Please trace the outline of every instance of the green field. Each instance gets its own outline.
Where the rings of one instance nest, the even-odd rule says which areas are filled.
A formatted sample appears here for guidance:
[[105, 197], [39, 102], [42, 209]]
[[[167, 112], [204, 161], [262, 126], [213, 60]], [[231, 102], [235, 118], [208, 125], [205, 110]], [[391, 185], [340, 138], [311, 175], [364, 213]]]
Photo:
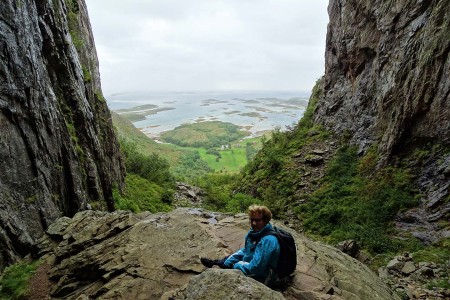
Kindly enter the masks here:
[[218, 150], [221, 157], [219, 158], [215, 155], [207, 153], [207, 149], [203, 147], [182, 147], [174, 145], [169, 145], [175, 149], [182, 151], [196, 151], [200, 154], [200, 158], [207, 163], [210, 168], [217, 172], [229, 172], [233, 173], [238, 172], [247, 164], [247, 151], [246, 147], [247, 143], [251, 143], [254, 148], [258, 151], [262, 146], [261, 141], [262, 137], [258, 137], [241, 140], [231, 144], [231, 149], [222, 150]]
[[[112, 116], [118, 137], [126, 142], [135, 144], [137, 150], [143, 154], [148, 155], [155, 153], [168, 160], [172, 170], [176, 173], [178, 173], [174, 170], [185, 169], [193, 170], [192, 159], [189, 165], [182, 166], [183, 157], [188, 152], [196, 152], [200, 155], [200, 159], [205, 162], [213, 170], [217, 172], [227, 172], [232, 173], [239, 172], [247, 163], [247, 159], [248, 155], [251, 157], [262, 147], [261, 142], [262, 137], [241, 139], [249, 133], [240, 130], [238, 126], [228, 123], [214, 121], [183, 125], [164, 134], [173, 138], [179, 144], [158, 144], [152, 140], [136, 128], [133, 125], [124, 115], [119, 115], [113, 112]], [[230, 148], [222, 150], [222, 144], [226, 145]], [[149, 109], [153, 107], [140, 107], [140, 109]], [[191, 147], [183, 146], [187, 144]], [[251, 151], [251, 155], [246, 152]], [[251, 146], [247, 147], [248, 142]], [[195, 166], [199, 164], [194, 162]]]
[[199, 152], [202, 160], [206, 161], [210, 167], [216, 171], [235, 172], [240, 171], [242, 167], [246, 165], [247, 161], [246, 156], [246, 152], [245, 148], [238, 148], [230, 150], [224, 150], [220, 151], [221, 157], [219, 160], [215, 155], [207, 154], [205, 148], [199, 148]]

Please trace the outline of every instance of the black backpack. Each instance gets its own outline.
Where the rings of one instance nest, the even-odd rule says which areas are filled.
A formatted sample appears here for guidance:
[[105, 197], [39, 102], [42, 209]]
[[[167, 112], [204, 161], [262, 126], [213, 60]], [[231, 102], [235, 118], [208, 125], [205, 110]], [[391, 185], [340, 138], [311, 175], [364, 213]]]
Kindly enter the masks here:
[[265, 233], [261, 238], [268, 235], [276, 236], [280, 246], [280, 254], [277, 267], [274, 270], [279, 280], [289, 276], [295, 271], [297, 264], [297, 258], [295, 241], [292, 235], [288, 232], [280, 228], [274, 226], [272, 230]]

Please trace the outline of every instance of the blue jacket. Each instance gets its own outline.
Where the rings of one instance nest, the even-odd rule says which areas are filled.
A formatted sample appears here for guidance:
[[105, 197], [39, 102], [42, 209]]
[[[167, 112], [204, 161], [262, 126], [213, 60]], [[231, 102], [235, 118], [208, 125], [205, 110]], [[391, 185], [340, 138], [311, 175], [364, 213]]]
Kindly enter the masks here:
[[[261, 239], [260, 238], [265, 232], [273, 229], [273, 226], [269, 223], [264, 228], [257, 232], [252, 229], [248, 232], [245, 238], [245, 246], [227, 258], [224, 263], [227, 267], [240, 270], [247, 276], [252, 277], [261, 282], [266, 283], [271, 279], [267, 276], [271, 274], [270, 270], [275, 268], [277, 265], [280, 252], [280, 247], [277, 238], [272, 235], [267, 235]], [[260, 239], [260, 243], [256, 242]]]

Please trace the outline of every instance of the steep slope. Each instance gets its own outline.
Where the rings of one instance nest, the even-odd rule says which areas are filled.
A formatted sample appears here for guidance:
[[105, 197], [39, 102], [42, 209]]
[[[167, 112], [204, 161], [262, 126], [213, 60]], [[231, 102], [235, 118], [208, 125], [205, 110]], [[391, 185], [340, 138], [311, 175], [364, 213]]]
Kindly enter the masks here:
[[89, 204], [110, 210], [114, 209], [111, 190], [113, 183], [122, 186], [124, 171], [118, 145], [112, 127], [110, 114], [102, 95], [96, 51], [84, 1], [68, 0], [64, 1], [38, 0], [16, 1], [6, 0], [0, 2], [0, 196], [0, 269], [30, 252], [37, 239], [54, 220], [62, 215], [72, 216], [78, 211], [85, 209]]
[[147, 136], [141, 131], [134, 126], [129, 120], [125, 118], [113, 111], [111, 113], [113, 124], [115, 128], [119, 140], [122, 139], [126, 142], [129, 142], [135, 144], [138, 150], [142, 153], [148, 155], [155, 153], [163, 157], [169, 161], [171, 167], [176, 167], [179, 163], [180, 157], [184, 154], [183, 151], [174, 148], [165, 144], [160, 144], [154, 141]]

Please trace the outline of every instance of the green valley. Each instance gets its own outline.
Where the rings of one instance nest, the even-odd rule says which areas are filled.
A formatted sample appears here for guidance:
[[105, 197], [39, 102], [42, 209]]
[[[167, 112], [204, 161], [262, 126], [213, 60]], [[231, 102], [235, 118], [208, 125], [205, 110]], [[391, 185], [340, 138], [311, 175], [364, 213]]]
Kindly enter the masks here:
[[165, 143], [157, 143], [148, 137], [138, 129], [134, 127], [132, 123], [122, 115], [112, 112], [113, 120], [116, 131], [122, 144], [133, 144], [137, 151], [145, 155], [150, 155], [154, 153], [167, 159], [174, 176], [184, 180], [208, 173], [213, 172], [228, 172], [235, 173], [240, 171], [262, 146], [261, 141], [262, 137], [246, 138], [249, 134], [242, 130], [237, 126], [230, 123], [215, 121], [186, 124], [179, 126], [173, 130], [163, 133], [161, 138]]

